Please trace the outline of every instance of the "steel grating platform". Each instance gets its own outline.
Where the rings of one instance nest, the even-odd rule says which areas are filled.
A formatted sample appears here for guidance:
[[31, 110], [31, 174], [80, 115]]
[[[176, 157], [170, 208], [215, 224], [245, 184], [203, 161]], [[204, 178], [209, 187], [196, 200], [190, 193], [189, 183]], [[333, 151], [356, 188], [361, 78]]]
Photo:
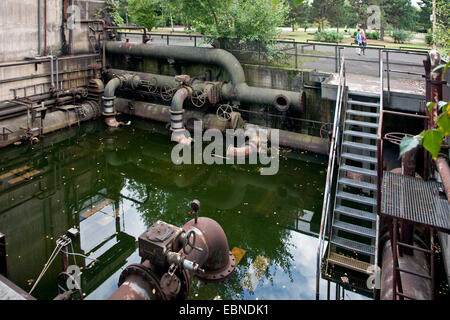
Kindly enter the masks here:
[[435, 228], [448, 233], [450, 232], [450, 206], [447, 200], [440, 197], [440, 190], [444, 189], [442, 184], [434, 181], [423, 181], [422, 179], [393, 173], [385, 171], [383, 175], [381, 209], [381, 214], [394, 218], [405, 220]]

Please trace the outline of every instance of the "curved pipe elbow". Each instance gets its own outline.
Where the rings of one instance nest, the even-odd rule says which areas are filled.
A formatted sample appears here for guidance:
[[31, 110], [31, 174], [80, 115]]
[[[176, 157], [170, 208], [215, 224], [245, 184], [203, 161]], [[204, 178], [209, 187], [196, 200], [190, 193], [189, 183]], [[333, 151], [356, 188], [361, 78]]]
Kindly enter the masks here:
[[257, 154], [260, 141], [258, 135], [253, 135], [255, 136], [251, 136], [249, 141], [244, 146], [240, 147], [231, 146], [231, 144], [227, 149], [227, 154], [226, 152], [227, 157], [240, 159], [248, 157]]

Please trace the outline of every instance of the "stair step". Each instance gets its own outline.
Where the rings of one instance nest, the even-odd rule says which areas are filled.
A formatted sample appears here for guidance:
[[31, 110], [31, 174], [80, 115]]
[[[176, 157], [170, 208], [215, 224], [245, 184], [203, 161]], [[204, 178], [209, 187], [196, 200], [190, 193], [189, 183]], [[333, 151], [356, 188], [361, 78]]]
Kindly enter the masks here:
[[361, 126], [359, 127], [366, 128], [371, 128], [378, 129], [379, 125], [378, 123], [365, 122], [361, 121], [351, 120], [347, 120], [344, 122], [348, 125]]
[[356, 154], [350, 153], [343, 153], [341, 156], [342, 158], [355, 161], [364, 162], [370, 163], [377, 164], [377, 158], [364, 156]]
[[334, 228], [354, 234], [361, 236], [367, 237], [374, 238], [376, 237], [376, 233], [375, 230], [348, 223], [341, 221], [334, 221], [333, 225], [333, 229]]
[[355, 202], [358, 203], [371, 206], [376, 206], [377, 202], [376, 199], [368, 197], [358, 195], [346, 192], [341, 191], [337, 193], [336, 197], [342, 199]]
[[376, 214], [369, 212], [352, 208], [346, 207], [347, 206], [338, 205], [334, 210], [334, 211], [339, 213], [350, 217], [362, 219], [368, 221], [375, 222], [376, 220]]
[[340, 237], [336, 236], [333, 236], [330, 242], [335, 245], [342, 248], [364, 254], [370, 256], [374, 256], [375, 254], [375, 248], [372, 246], [361, 243], [355, 241]]
[[342, 165], [340, 168], [340, 170], [347, 172], [352, 172], [357, 173], [368, 176], [377, 177], [377, 171], [375, 170], [371, 170], [363, 168], [356, 167], [348, 165]]
[[372, 264], [365, 262], [339, 254], [331, 251], [328, 260], [328, 262], [332, 264], [337, 265], [351, 269], [355, 271], [367, 274], [373, 274], [370, 270], [374, 270]]
[[377, 191], [377, 185], [375, 184], [360, 181], [346, 178], [341, 178], [337, 181], [340, 183], [346, 186], [349, 186], [363, 189], [367, 189], [375, 191]]
[[347, 101], [348, 104], [353, 105], [363, 106], [372, 107], [379, 107], [380, 104], [379, 103], [369, 102], [360, 101], [351, 99]]
[[379, 114], [377, 113], [369, 112], [365, 112], [357, 110], [352, 110], [350, 109], [345, 112], [350, 115], [357, 116], [373, 118], [379, 118]]
[[344, 135], [357, 137], [364, 138], [373, 139], [377, 139], [377, 135], [376, 134], [372, 134], [359, 131], [345, 130], [344, 133]]
[[346, 141], [343, 144], [343, 146], [353, 148], [358, 149], [375, 152], [377, 151], [377, 146], [366, 144], [354, 142]]
[[376, 93], [372, 93], [356, 91], [349, 90], [348, 93], [349, 95], [353, 96], [357, 96], [369, 98], [373, 98], [378, 99], [380, 98], [380, 94]]

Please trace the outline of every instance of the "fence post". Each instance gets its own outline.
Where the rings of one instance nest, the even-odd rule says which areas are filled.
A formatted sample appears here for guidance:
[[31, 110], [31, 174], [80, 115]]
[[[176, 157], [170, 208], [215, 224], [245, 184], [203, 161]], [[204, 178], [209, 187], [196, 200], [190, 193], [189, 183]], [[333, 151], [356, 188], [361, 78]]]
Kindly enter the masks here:
[[197, 47], [197, 36], [194, 36], [194, 47]]
[[167, 46], [169, 46], [169, 35], [167, 35]]
[[388, 101], [388, 106], [390, 106], [390, 72], [389, 55], [389, 51], [386, 51], [386, 58], [387, 76], [387, 85], [388, 93], [387, 97]]
[[295, 42], [295, 68], [298, 69], [298, 49], [297, 42]]
[[338, 59], [338, 47], [336, 44], [335, 49], [335, 71], [336, 73], [340, 72], [337, 70], [339, 69], [338, 64], [339, 64]]

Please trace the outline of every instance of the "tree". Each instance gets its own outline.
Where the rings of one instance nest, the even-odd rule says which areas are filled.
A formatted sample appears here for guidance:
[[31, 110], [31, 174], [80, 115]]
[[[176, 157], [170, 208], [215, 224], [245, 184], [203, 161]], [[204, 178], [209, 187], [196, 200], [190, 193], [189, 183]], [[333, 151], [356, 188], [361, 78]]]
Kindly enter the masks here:
[[290, 7], [289, 17], [288, 22], [291, 24], [293, 33], [295, 30], [295, 25], [297, 24], [303, 28], [307, 29], [308, 25], [311, 21], [311, 7], [308, 0], [289, 0], [288, 3]]
[[333, 0], [333, 5], [330, 9], [327, 16], [328, 16], [328, 21], [337, 28], [337, 32], [339, 32], [339, 27], [344, 25], [349, 22], [348, 21], [348, 13], [351, 12], [351, 8], [347, 5], [345, 0], [335, 0], [334, 2]]
[[328, 12], [333, 5], [333, 1], [329, 0], [314, 0], [312, 4], [312, 14], [314, 21], [318, 22], [319, 26], [319, 31], [324, 29], [325, 25], [325, 21], [326, 21], [328, 16]]
[[128, 11], [130, 14], [131, 21], [137, 25], [143, 27], [145, 27], [150, 30], [154, 28], [157, 22], [157, 17], [156, 13], [157, 7], [156, 2], [152, 0], [128, 0]]

